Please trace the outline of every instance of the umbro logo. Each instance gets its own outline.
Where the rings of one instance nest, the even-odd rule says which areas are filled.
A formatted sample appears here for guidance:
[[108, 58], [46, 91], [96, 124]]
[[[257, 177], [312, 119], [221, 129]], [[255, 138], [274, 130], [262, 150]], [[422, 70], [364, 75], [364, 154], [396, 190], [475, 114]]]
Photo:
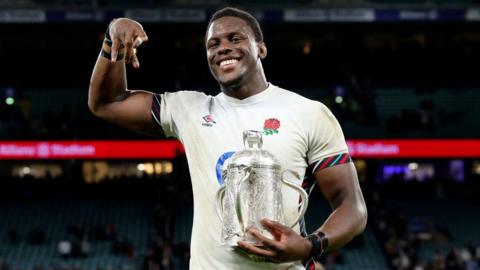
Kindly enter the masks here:
[[206, 115], [202, 117], [203, 121], [202, 124], [203, 126], [207, 126], [209, 127], [214, 125], [212, 124], [216, 124], [216, 123], [213, 118], [212, 115], [208, 114], [210, 115]]

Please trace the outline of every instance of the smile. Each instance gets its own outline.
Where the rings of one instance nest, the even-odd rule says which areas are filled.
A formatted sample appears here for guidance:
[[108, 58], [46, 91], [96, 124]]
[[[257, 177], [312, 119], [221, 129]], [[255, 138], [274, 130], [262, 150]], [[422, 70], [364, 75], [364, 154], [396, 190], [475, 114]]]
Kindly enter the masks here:
[[232, 66], [238, 63], [238, 60], [236, 59], [229, 59], [221, 61], [219, 65], [221, 66], [219, 67], [223, 67]]

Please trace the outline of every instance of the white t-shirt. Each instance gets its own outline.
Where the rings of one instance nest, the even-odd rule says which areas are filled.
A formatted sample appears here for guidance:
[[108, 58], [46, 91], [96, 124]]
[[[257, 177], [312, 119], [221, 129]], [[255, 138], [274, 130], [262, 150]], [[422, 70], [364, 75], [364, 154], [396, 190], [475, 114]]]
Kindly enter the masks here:
[[[225, 160], [234, 152], [244, 149], [242, 135], [244, 130], [254, 130], [263, 131], [263, 147], [277, 157], [284, 169], [291, 169], [298, 173], [302, 179], [289, 179], [301, 186], [307, 167], [328, 156], [348, 152], [342, 131], [337, 121], [328, 108], [318, 101], [310, 100], [290, 91], [269, 84], [267, 89], [253, 96], [240, 100], [228, 96], [223, 93], [211, 97], [200, 92], [190, 91], [182, 91], [154, 96], [160, 106], [154, 106], [152, 114], [167, 136], [178, 138], [184, 145], [191, 175], [194, 200], [194, 215], [192, 232], [190, 270], [233, 269], [304, 269], [300, 262], [281, 264], [254, 261], [245, 256], [220, 245], [222, 225], [215, 211], [215, 195], [221, 184], [220, 170]], [[282, 191], [286, 221], [291, 223], [298, 213], [298, 193], [291, 188], [285, 187]]]

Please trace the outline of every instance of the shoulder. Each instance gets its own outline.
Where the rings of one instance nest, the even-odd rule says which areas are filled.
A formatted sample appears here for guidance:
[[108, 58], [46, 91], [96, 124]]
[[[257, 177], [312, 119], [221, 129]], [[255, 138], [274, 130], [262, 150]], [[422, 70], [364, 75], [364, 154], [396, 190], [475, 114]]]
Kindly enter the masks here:
[[276, 91], [279, 96], [279, 101], [284, 104], [290, 107], [290, 106], [298, 110], [303, 111], [329, 113], [330, 111], [326, 105], [319, 101], [310, 99], [303, 96], [293, 91], [289, 90], [276, 86]]
[[210, 97], [205, 94], [205, 93], [197, 91], [191, 90], [180, 90], [182, 91], [170, 92], [165, 92], [159, 95], [162, 95], [166, 97], [180, 98], [195, 99], [204, 99]]
[[165, 92], [159, 95], [162, 100], [162, 103], [173, 103], [180, 104], [184, 106], [190, 106], [194, 104], [200, 104], [204, 102], [208, 102], [210, 101], [212, 97], [202, 92], [197, 91], [185, 90], [181, 90], [183, 91], [169, 92]]

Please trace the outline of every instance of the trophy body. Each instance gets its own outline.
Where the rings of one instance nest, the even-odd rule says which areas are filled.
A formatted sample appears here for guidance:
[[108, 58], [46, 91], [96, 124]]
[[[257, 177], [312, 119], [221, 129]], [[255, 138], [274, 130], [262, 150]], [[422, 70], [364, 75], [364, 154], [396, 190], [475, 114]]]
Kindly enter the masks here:
[[225, 184], [217, 191], [217, 212], [222, 222], [221, 243], [231, 247], [237, 246], [237, 242], [241, 240], [253, 243], [256, 241], [246, 233], [249, 227], [254, 227], [269, 238], [273, 238], [269, 231], [263, 228], [260, 221], [265, 218], [285, 224], [282, 194], [282, 186], [287, 185], [295, 190], [300, 194], [301, 202], [299, 213], [293, 224], [287, 226], [294, 227], [305, 213], [308, 202], [308, 196], [302, 188], [284, 179], [282, 169], [277, 159], [269, 152], [262, 148], [262, 134], [257, 131], [245, 131], [243, 135], [245, 149], [234, 154], [224, 168], [222, 175]]

